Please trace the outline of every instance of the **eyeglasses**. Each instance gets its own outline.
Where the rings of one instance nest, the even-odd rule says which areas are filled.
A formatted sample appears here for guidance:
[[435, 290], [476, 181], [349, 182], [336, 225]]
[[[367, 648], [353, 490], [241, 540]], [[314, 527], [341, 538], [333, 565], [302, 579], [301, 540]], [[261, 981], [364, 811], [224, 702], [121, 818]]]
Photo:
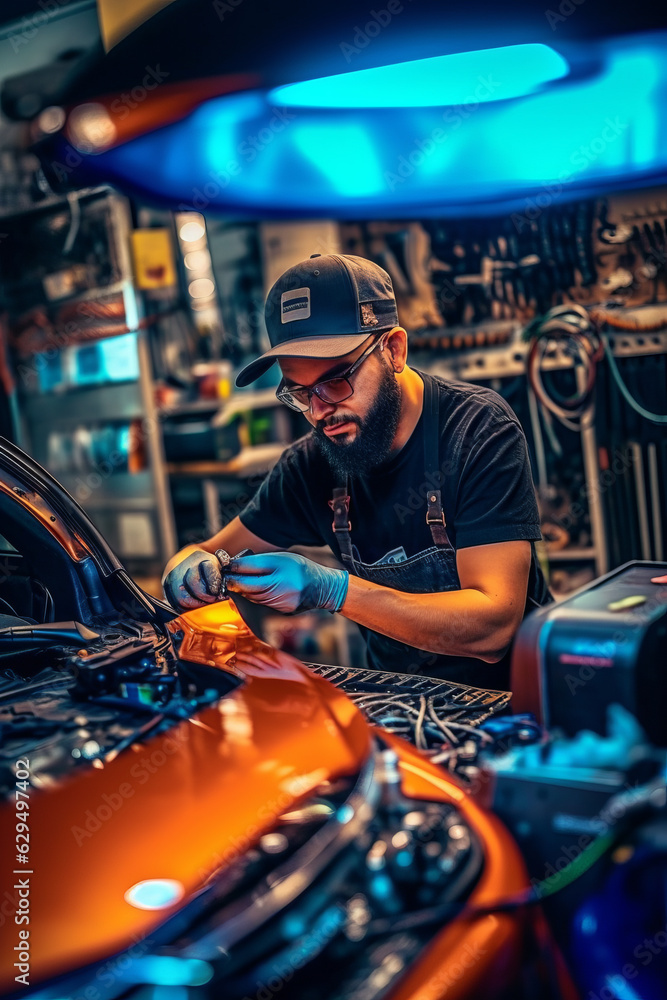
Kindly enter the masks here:
[[339, 375], [316, 383], [312, 387], [298, 386], [286, 387], [281, 383], [276, 391], [276, 397], [282, 402], [291, 408], [299, 412], [307, 412], [310, 408], [313, 393], [325, 403], [336, 404], [342, 402], [353, 395], [354, 389], [349, 380], [362, 364], [375, 350], [378, 346], [382, 345], [381, 350], [385, 349], [382, 336], [375, 343], [369, 346], [351, 366]]

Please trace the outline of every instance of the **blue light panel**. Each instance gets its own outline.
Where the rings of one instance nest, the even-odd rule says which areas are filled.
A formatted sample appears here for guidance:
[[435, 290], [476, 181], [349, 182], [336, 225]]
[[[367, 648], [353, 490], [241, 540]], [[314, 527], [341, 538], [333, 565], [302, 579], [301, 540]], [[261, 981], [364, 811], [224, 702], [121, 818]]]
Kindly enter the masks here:
[[[462, 90], [467, 99], [447, 106], [345, 107], [296, 107], [276, 104], [279, 92], [254, 91], [210, 100], [185, 119], [102, 154], [82, 156], [81, 182], [109, 182], [141, 192], [176, 209], [258, 218], [280, 217], [399, 218], [409, 215], [470, 215], [509, 211], [527, 216], [559, 201], [626, 186], [654, 183], [667, 176], [667, 32], [610, 40], [596, 48], [596, 69], [561, 77], [527, 96], [516, 96], [521, 74], [528, 87], [530, 59], [518, 74], [488, 69], [513, 50], [486, 50], [493, 55], [485, 65], [482, 52], [473, 53], [487, 93]], [[425, 99], [413, 90], [410, 100]], [[535, 87], [538, 64], [531, 71]], [[383, 88], [371, 91], [375, 101]], [[357, 71], [344, 76], [359, 79]]]
[[269, 102], [289, 107], [334, 108], [385, 108], [441, 106], [463, 104], [480, 94], [479, 101], [490, 101], [528, 95], [550, 82], [565, 77], [570, 70], [567, 61], [550, 47], [543, 44], [521, 44], [511, 46], [450, 54], [354, 71], [277, 87], [268, 94]]

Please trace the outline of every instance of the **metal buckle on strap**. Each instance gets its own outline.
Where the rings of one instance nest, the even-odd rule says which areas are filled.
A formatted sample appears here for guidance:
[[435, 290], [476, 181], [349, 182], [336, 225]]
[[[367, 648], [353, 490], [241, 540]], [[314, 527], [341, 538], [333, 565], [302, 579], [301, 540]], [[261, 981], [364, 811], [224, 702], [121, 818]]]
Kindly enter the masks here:
[[343, 532], [351, 532], [351, 523], [348, 519], [346, 527], [340, 526], [336, 527], [336, 518], [338, 514], [347, 513], [349, 509], [350, 498], [348, 494], [347, 496], [337, 497], [328, 501], [328, 504], [334, 513], [334, 520], [332, 523], [332, 529], [334, 533]]
[[[426, 514], [426, 521], [427, 525], [441, 524], [446, 527], [446, 524], [444, 511], [442, 508], [439, 493], [433, 493], [428, 494], [428, 506]], [[440, 507], [440, 513], [434, 512], [433, 507]], [[435, 517], [430, 517], [431, 513], [435, 513]]]

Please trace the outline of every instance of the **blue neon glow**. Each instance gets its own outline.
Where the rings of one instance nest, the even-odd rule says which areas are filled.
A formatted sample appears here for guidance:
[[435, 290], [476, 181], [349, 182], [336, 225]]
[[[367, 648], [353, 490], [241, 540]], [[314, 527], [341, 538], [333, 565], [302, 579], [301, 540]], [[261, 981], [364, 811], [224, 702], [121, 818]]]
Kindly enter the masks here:
[[73, 172], [81, 185], [103, 182], [142, 192], [177, 209], [250, 217], [401, 218], [427, 216], [488, 215], [490, 211], [514, 213], [518, 231], [547, 206], [604, 191], [659, 182], [667, 172], [667, 33], [613, 39], [596, 47], [596, 71], [561, 78], [529, 96], [511, 97], [511, 78], [499, 76], [492, 100], [444, 107], [344, 108], [277, 107], [273, 94], [257, 91], [211, 99], [183, 120], [104, 153], [82, 156], [82, 165]]
[[336, 818], [341, 825], [344, 825], [351, 821], [354, 816], [354, 809], [348, 802], [340, 806], [336, 813]]
[[612, 994], [620, 1000], [641, 1000], [640, 994], [636, 991], [624, 976], [619, 973], [613, 975], [609, 975], [605, 977], [608, 988], [612, 991]]
[[520, 44], [511, 46], [449, 54], [349, 72], [277, 87], [269, 93], [269, 101], [282, 106], [322, 108], [384, 108], [462, 105], [525, 96], [568, 74], [569, 66], [564, 57], [545, 44]]
[[128, 965], [118, 968], [118, 972], [114, 971], [120, 978], [130, 982], [139, 982], [161, 986], [199, 986], [209, 982], [213, 975], [213, 968], [208, 962], [197, 959], [185, 959], [173, 956], [155, 956], [149, 955], [136, 958]]
[[304, 918], [297, 914], [287, 914], [283, 919], [281, 926], [283, 935], [288, 940], [293, 940], [299, 937], [306, 932], [307, 928]]
[[99, 341], [99, 346], [102, 362], [102, 367], [104, 374], [109, 381], [116, 381], [133, 380], [138, 379], [140, 374], [137, 335], [133, 332]]
[[375, 874], [372, 878], [370, 884], [371, 893], [376, 899], [385, 900], [391, 897], [393, 893], [393, 886], [390, 878], [385, 874]]
[[138, 882], [126, 891], [124, 898], [131, 905], [140, 909], [153, 910], [167, 908], [180, 900], [184, 894], [184, 887], [180, 882], [170, 879], [152, 879]]
[[[377, 195], [382, 192], [384, 184], [381, 166], [370, 138], [359, 124], [320, 124], [314, 123], [296, 123], [293, 128], [295, 146], [302, 152], [304, 159], [312, 163], [318, 174], [326, 176], [334, 189], [341, 197], [354, 198]], [[355, 170], [349, 170], [349, 149], [356, 149]]]

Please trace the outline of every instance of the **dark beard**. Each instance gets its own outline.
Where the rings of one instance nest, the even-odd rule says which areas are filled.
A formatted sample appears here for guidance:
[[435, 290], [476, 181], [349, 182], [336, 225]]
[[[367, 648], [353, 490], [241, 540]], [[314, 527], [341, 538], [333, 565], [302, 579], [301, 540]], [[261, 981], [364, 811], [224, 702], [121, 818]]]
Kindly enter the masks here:
[[383, 366], [381, 379], [376, 398], [366, 417], [362, 420], [352, 415], [328, 423], [354, 422], [359, 429], [354, 440], [350, 444], [337, 443], [325, 436], [321, 422], [314, 427], [313, 433], [331, 469], [339, 479], [348, 475], [363, 476], [387, 460], [399, 423], [401, 408], [401, 389], [393, 373]]

